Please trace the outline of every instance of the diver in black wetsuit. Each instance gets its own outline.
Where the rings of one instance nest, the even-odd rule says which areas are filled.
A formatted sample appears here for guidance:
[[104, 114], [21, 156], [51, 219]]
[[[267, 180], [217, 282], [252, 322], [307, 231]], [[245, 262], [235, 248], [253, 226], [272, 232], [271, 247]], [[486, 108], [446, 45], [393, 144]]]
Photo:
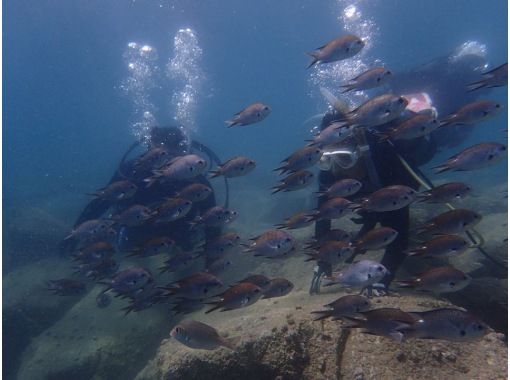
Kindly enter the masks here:
[[[173, 196], [180, 190], [191, 183], [201, 183], [213, 188], [204, 175], [196, 177], [189, 181], [157, 182], [149, 188], [143, 180], [152, 175], [151, 168], [141, 169], [136, 165], [137, 159], [126, 161], [127, 156], [141, 144], [136, 141], [125, 154], [117, 170], [108, 184], [122, 180], [128, 180], [137, 186], [137, 190], [134, 196], [128, 199], [116, 202], [112, 202], [98, 197], [89, 202], [75, 222], [76, 226], [88, 220], [109, 217], [118, 214], [133, 205], [141, 205], [151, 208]], [[190, 251], [196, 243], [202, 240], [209, 240], [221, 234], [221, 228], [196, 228], [190, 229], [190, 221], [210, 208], [216, 206], [216, 201], [214, 191], [209, 197], [199, 203], [194, 203], [191, 210], [185, 217], [174, 222], [150, 223], [135, 227], [123, 228], [117, 231], [117, 243], [119, 250], [127, 250], [139, 246], [152, 237], [167, 236], [174, 240], [183, 251]], [[188, 144], [186, 138], [180, 129], [176, 127], [154, 127], [151, 131], [149, 149], [156, 148], [163, 148], [167, 153], [166, 162], [175, 157], [191, 153], [192, 151], [209, 156], [210, 161], [220, 162], [219, 158], [209, 149], [195, 140]], [[67, 242], [63, 242], [61, 249], [65, 252], [69, 252], [73, 247]], [[226, 203], [228, 203], [228, 186], [227, 189], [227, 198]]]
[[[416, 172], [420, 173], [418, 167], [430, 161], [442, 147], [452, 147], [463, 141], [472, 130], [463, 125], [461, 130], [456, 127], [436, 130], [431, 135], [411, 140], [391, 142], [382, 141], [370, 131], [360, 127], [344, 146], [350, 146], [350, 154], [330, 158], [330, 167], [326, 170], [321, 170], [319, 177], [319, 191], [324, 191], [336, 181], [345, 178], [358, 179], [362, 184], [361, 192], [355, 196], [363, 197], [383, 187], [394, 185], [405, 185], [417, 190], [420, 186], [401, 161], [401, 156]], [[433, 101], [433, 108], [442, 118], [475, 99], [478, 95], [466, 91], [467, 85], [478, 78], [485, 65], [483, 55], [458, 52], [435, 60], [416, 70], [395, 75], [391, 83], [392, 92], [399, 95], [412, 94], [418, 101]], [[405, 252], [408, 247], [410, 221], [409, 206], [395, 211], [382, 213], [364, 212], [355, 222], [363, 225], [354, 238], [357, 239], [373, 228], [379, 223], [383, 226], [390, 227], [398, 231], [398, 236], [386, 249], [381, 262], [390, 272], [381, 282], [387, 288], [406, 256]], [[330, 263], [319, 261], [313, 276], [310, 293], [319, 293], [320, 283], [322, 275], [330, 276], [333, 268]], [[342, 113], [336, 109], [325, 114], [320, 125], [321, 131], [333, 122], [343, 119]], [[331, 220], [321, 220], [316, 223], [315, 236], [319, 238], [331, 229]], [[401, 118], [379, 127], [378, 130], [384, 130], [398, 124], [402, 119]], [[320, 197], [318, 207], [327, 200]], [[355, 255], [346, 261], [353, 262]]]

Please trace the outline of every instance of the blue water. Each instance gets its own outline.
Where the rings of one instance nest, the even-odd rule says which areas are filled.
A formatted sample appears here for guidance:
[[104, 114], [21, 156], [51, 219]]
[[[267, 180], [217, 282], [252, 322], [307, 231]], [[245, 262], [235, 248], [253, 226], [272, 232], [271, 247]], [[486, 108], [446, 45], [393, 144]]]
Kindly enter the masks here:
[[[480, 1], [334, 0], [185, 1], [106, 1], [5, 0], [4, 5], [3, 51], [4, 223], [4, 274], [39, 259], [57, 255], [56, 244], [72, 226], [77, 215], [90, 198], [85, 195], [107, 183], [129, 145], [146, 134], [140, 125], [152, 122], [163, 125], [180, 122], [189, 136], [208, 145], [223, 159], [241, 154], [256, 158], [258, 168], [243, 182], [234, 184], [231, 192], [252, 190], [262, 200], [279, 177], [270, 171], [284, 158], [310, 138], [310, 124], [302, 124], [312, 116], [328, 109], [318, 90], [336, 73], [346, 73], [378, 60], [398, 72], [408, 70], [450, 53], [466, 41], [476, 41], [485, 47], [487, 64], [490, 69], [507, 61], [507, 3], [498, 0]], [[368, 34], [369, 44], [361, 56], [339, 69], [318, 75], [316, 69], [304, 70], [310, 61], [305, 53], [350, 30]], [[507, 111], [482, 124], [458, 147], [442, 152], [423, 168], [430, 175], [431, 167], [466, 147], [481, 141], [506, 141], [507, 115]], [[223, 121], [255, 100], [271, 105], [273, 112], [261, 124], [227, 130]], [[482, 172], [479, 182], [489, 186], [506, 184], [507, 160]], [[46, 221], [56, 224], [55, 235], [47, 245], [42, 245], [38, 224]], [[505, 86], [486, 93], [485, 97], [507, 104], [507, 90]], [[345, 24], [344, 9], [352, 3], [361, 15]], [[300, 208], [282, 201], [289, 209], [275, 211], [273, 215], [289, 215]], [[254, 199], [237, 199], [233, 204], [248, 211]], [[129, 63], [145, 64], [146, 73], [129, 71]], [[308, 192], [289, 198], [312, 203]], [[167, 66], [173, 60], [178, 67], [169, 75]], [[137, 80], [138, 90], [128, 86], [130, 80]], [[239, 217], [241, 222], [250, 222], [250, 214]], [[222, 193], [221, 181], [213, 182]], [[448, 178], [470, 178], [455, 174]], [[150, 119], [144, 119], [144, 112], [150, 112]], [[181, 103], [187, 95], [190, 103]]]

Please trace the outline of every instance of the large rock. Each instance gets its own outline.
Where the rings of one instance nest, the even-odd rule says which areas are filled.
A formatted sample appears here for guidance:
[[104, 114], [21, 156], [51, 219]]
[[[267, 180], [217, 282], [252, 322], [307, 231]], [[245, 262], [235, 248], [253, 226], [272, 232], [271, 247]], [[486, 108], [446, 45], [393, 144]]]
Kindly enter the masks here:
[[[499, 334], [491, 333], [479, 342], [460, 343], [432, 340], [410, 340], [399, 345], [387, 338], [366, 335], [356, 331], [341, 330], [339, 321], [312, 322], [310, 311], [320, 309], [322, 305], [342, 295], [334, 293], [311, 297], [302, 292], [295, 292], [285, 298], [259, 301], [254, 305], [243, 310], [194, 315], [194, 318], [216, 327], [221, 333], [239, 341], [236, 352], [222, 348], [214, 351], [194, 350], [188, 348], [173, 339], [163, 340], [155, 357], [137, 376], [136, 380], [169, 379], [250, 380], [269, 379], [402, 379], [505, 379], [507, 371], [507, 349]], [[407, 296], [403, 297], [385, 297], [374, 301], [377, 307], [389, 306], [416, 311], [451, 306], [447, 301], [439, 301], [427, 296]]]
[[23, 355], [21, 364], [16, 379], [21, 380], [44, 379], [119, 379], [132, 377], [153, 355], [162, 337], [168, 329], [169, 317], [162, 309], [155, 307], [142, 313], [132, 313], [126, 316], [121, 309], [128, 302], [115, 299], [109, 307], [100, 310], [96, 304], [96, 296], [105, 287], [97, 286], [77, 303], [59, 320], [41, 334], [33, 339]]
[[14, 374], [19, 362], [20, 355], [27, 346], [30, 340], [50, 326], [81, 298], [74, 296], [67, 297], [57, 296], [46, 290], [46, 282], [51, 279], [56, 279], [67, 277], [70, 272], [70, 265], [68, 261], [56, 258], [48, 258], [28, 264], [8, 273], [3, 279], [3, 322], [4, 330], [3, 341], [4, 375], [8, 377]]

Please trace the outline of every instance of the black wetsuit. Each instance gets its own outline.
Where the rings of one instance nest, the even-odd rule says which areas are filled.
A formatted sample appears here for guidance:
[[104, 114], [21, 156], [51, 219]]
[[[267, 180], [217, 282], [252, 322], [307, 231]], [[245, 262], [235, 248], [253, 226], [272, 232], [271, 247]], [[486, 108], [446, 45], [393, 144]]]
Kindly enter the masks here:
[[[382, 142], [373, 134], [365, 131], [368, 144], [371, 152], [371, 156], [377, 179], [371, 178], [364, 162], [358, 162], [363, 168], [361, 176], [357, 178], [351, 174], [343, 175], [336, 177], [331, 170], [319, 172], [319, 191], [324, 191], [336, 181], [343, 178], [353, 178], [359, 180], [362, 184], [361, 190], [354, 200], [369, 195], [380, 188], [392, 185], [405, 185], [417, 190], [420, 186], [405, 168], [398, 157], [397, 153], [405, 159], [408, 163], [414, 167], [422, 165], [430, 160], [436, 152], [436, 145], [433, 137], [415, 139], [408, 141], [392, 143], [386, 141]], [[406, 257], [404, 251], [408, 248], [409, 229], [410, 225], [409, 214], [409, 206], [395, 211], [379, 213], [375, 212], [364, 212], [357, 221], [362, 227], [355, 237], [355, 240], [374, 228], [378, 222], [383, 226], [390, 227], [398, 231], [398, 236], [386, 249], [384, 256], [381, 262], [391, 273], [381, 281], [387, 286], [393, 280], [396, 271]], [[315, 232], [317, 239], [331, 229], [331, 220], [321, 220], [316, 223]], [[323, 119], [321, 129], [325, 128], [340, 116], [335, 113], [327, 113]], [[326, 275], [331, 275], [332, 269], [330, 263], [318, 262], [319, 271]], [[318, 203], [318, 207], [328, 199], [320, 197]], [[399, 121], [378, 128], [381, 130]], [[318, 284], [316, 286], [312, 292], [318, 291]], [[354, 256], [346, 261], [352, 262]]]
[[[144, 179], [148, 177], [153, 173], [133, 170], [136, 159], [121, 163], [119, 168], [111, 179], [109, 184], [122, 180], [128, 180], [135, 184], [138, 188], [134, 196], [126, 200], [113, 203], [110, 201], [99, 198], [95, 198], [87, 205], [78, 218], [74, 226], [76, 226], [88, 220], [113, 216], [134, 205], [142, 205], [154, 209], [157, 205], [174, 196], [179, 190], [192, 183], [202, 183], [212, 188], [206, 177], [202, 175], [187, 181], [159, 181], [148, 187]], [[174, 222], [151, 223], [150, 221], [140, 226], [123, 228], [118, 230], [117, 243], [120, 250], [127, 250], [141, 245], [150, 238], [163, 236], [171, 237], [181, 249], [187, 251], [192, 250], [194, 245], [201, 240], [210, 240], [221, 233], [221, 228], [190, 228], [190, 222], [197, 216], [202, 214], [210, 208], [216, 206], [216, 200], [213, 192], [207, 199], [193, 204], [192, 208], [186, 216]], [[73, 247], [65, 246], [64, 250], [68, 251]]]

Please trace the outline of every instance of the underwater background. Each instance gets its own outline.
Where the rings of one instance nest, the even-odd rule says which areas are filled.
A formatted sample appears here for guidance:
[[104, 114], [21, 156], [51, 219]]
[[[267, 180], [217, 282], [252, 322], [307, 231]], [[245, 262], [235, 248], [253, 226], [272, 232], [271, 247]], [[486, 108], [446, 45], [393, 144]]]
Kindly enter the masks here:
[[[78, 343], [59, 336], [100, 336], [78, 322], [61, 325], [64, 316], [81, 298], [63, 299], [45, 293], [45, 282], [71, 273], [69, 258], [59, 255], [59, 246], [94, 191], [107, 184], [127, 149], [136, 140], [146, 141], [151, 125], [182, 125], [187, 136], [209, 146], [223, 161], [235, 155], [245, 155], [256, 160], [257, 168], [246, 177], [230, 181], [230, 207], [240, 212], [234, 228], [246, 239], [270, 228], [296, 212], [316, 207], [315, 185], [297, 192], [271, 195], [269, 190], [279, 179], [273, 169], [308, 139], [320, 120], [312, 116], [325, 113], [329, 106], [318, 89], [323, 86], [335, 92], [337, 86], [372, 65], [384, 65], [397, 72], [408, 71], [456, 51], [461, 45], [483, 54], [489, 69], [507, 61], [507, 3], [498, 0], [480, 1], [332, 0], [234, 1], [103, 1], [7, 0], [3, 2], [3, 138], [3, 181], [4, 371], [6, 378], [29, 378], [41, 368]], [[480, 96], [505, 104], [505, 111], [475, 127], [469, 137], [458, 146], [443, 150], [421, 169], [434, 182], [462, 180], [475, 185], [474, 195], [465, 203], [485, 217], [480, 227], [493, 257], [507, 264], [507, 160], [478, 172], [434, 174], [432, 168], [464, 148], [483, 141], [507, 142], [507, 87], [499, 87]], [[138, 330], [137, 340], [127, 341], [136, 348], [123, 378], [134, 378], [154, 354], [174, 325], [167, 309], [161, 306], [125, 317], [119, 311], [122, 302], [100, 310], [91, 302], [82, 305], [76, 313], [103, 320], [102, 336], [120, 334], [128, 328]], [[306, 70], [310, 58], [305, 53], [346, 32], [357, 34], [367, 42], [362, 54], [338, 64]], [[223, 122], [247, 105], [257, 101], [271, 105], [272, 113], [260, 124], [229, 129]], [[300, 262], [288, 271], [298, 291], [306, 292], [313, 265]], [[466, 265], [467, 270], [498, 279], [495, 292], [505, 293], [498, 301], [506, 310], [506, 275]], [[103, 362], [103, 376], [78, 366], [73, 371], [40, 378], [94, 378], [110, 378]], [[242, 262], [229, 270], [231, 278], [241, 278], [255, 264]], [[56, 346], [45, 351], [32, 345], [48, 331]], [[223, 202], [225, 189], [222, 180], [212, 180], [218, 204]], [[369, 98], [362, 92], [344, 96], [351, 106]], [[280, 275], [279, 264], [263, 263], [272, 276]], [[152, 318], [159, 328], [149, 333], [143, 329]], [[121, 323], [103, 316], [116, 313]], [[506, 334], [500, 318], [497, 330]], [[89, 364], [89, 368], [100, 368], [99, 364]], [[120, 362], [110, 368], [122, 367]]]

